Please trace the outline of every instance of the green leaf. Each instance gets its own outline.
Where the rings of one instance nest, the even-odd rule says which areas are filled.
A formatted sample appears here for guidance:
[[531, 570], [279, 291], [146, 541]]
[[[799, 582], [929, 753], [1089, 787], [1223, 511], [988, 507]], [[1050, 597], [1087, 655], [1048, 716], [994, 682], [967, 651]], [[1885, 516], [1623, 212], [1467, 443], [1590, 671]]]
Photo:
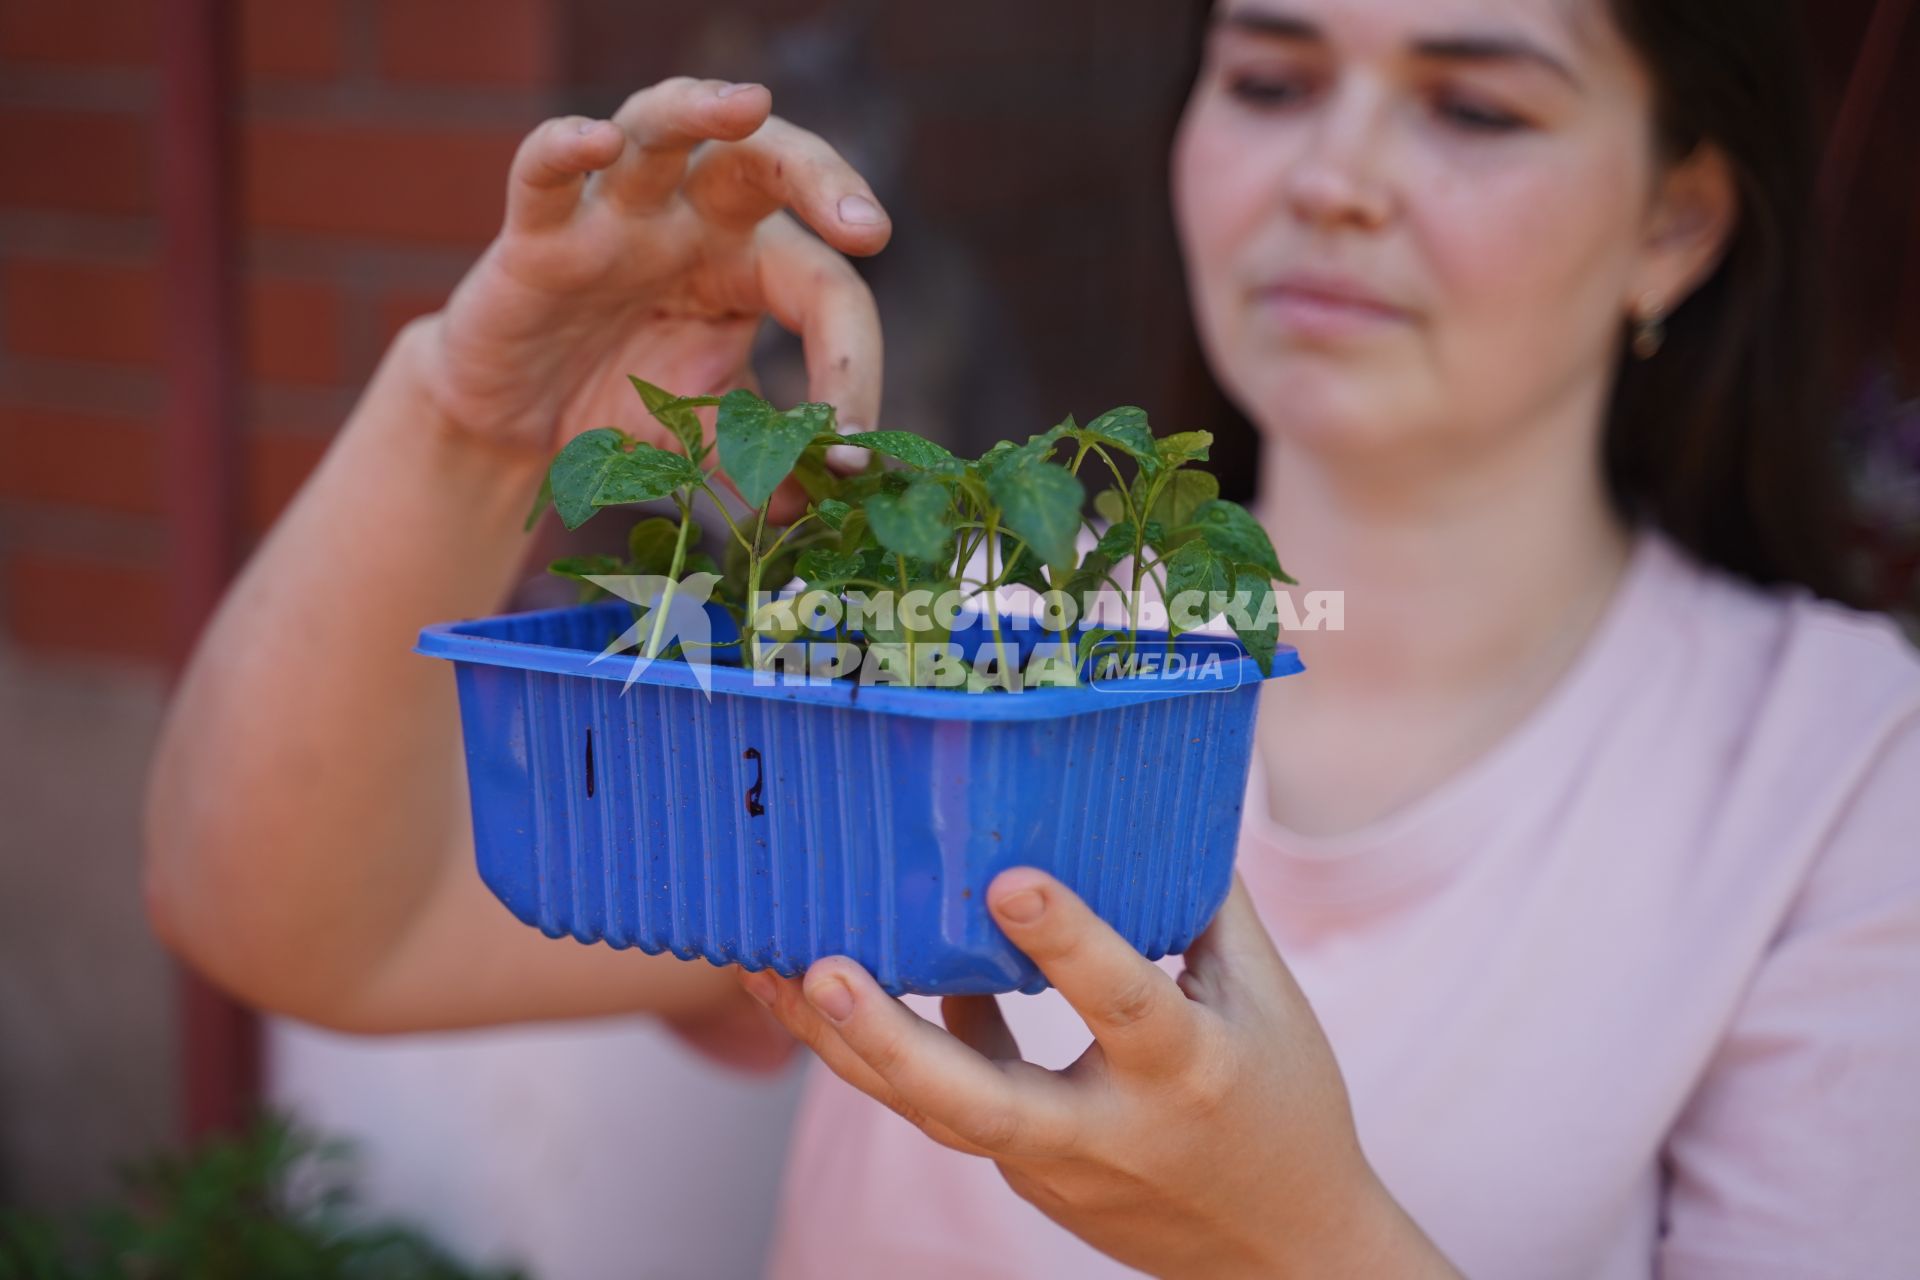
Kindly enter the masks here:
[[1002, 535], [999, 541], [1003, 567], [1000, 575], [1002, 582], [1022, 584], [1044, 594], [1051, 589], [1044, 572], [1044, 565], [1029, 545]]
[[810, 500], [817, 502], [835, 497], [843, 488], [842, 478], [829, 469], [825, 461], [825, 447], [817, 438], [802, 454], [796, 463], [792, 474]]
[[737, 604], [745, 603], [751, 563], [748, 552], [738, 539], [730, 536], [725, 541], [723, 554], [722, 579], [719, 590], [724, 599]]
[[1111, 525], [1116, 525], [1128, 520], [1125, 498], [1118, 489], [1109, 488], [1102, 491], [1094, 497], [1093, 505], [1096, 512]]
[[1273, 659], [1278, 648], [1279, 620], [1277, 609], [1265, 626], [1260, 622], [1275, 594], [1274, 584], [1262, 569], [1250, 574], [1235, 573], [1233, 589], [1236, 593], [1244, 588], [1250, 593], [1248, 625], [1243, 626], [1229, 615], [1234, 631], [1250, 652], [1263, 676], [1271, 676]]
[[840, 530], [839, 549], [852, 553], [874, 543], [866, 514], [864, 509], [855, 507], [845, 517]]
[[1263, 571], [1269, 579], [1288, 580], [1265, 530], [1251, 514], [1237, 504], [1217, 499], [1205, 503], [1194, 512], [1185, 528], [1194, 530], [1219, 556], [1235, 566], [1246, 566]]
[[596, 512], [597, 506], [594, 500], [616, 459], [621, 456], [629, 437], [615, 428], [608, 427], [586, 431], [569, 442], [550, 464], [547, 490], [567, 529], [577, 529]]
[[699, 461], [709, 451], [704, 438], [704, 430], [694, 412], [695, 408], [719, 405], [720, 397], [678, 397], [651, 383], [630, 375], [630, 381], [641, 397], [651, 415], [675, 436], [691, 460]]
[[889, 551], [922, 560], [939, 559], [952, 532], [950, 496], [946, 487], [935, 480], [922, 480], [912, 484], [901, 494], [877, 493], [867, 499], [865, 506], [868, 522], [879, 543]]
[[602, 554], [561, 558], [548, 565], [549, 574], [575, 581], [581, 585], [580, 600], [586, 602], [596, 600], [608, 594], [605, 590], [587, 579], [593, 576], [611, 576], [622, 575], [630, 571], [628, 566], [617, 557]]
[[1086, 492], [1078, 479], [1063, 466], [1043, 461], [1027, 461], [1022, 464], [1000, 467], [988, 479], [988, 488], [994, 504], [1000, 508], [1004, 528], [1024, 540], [1048, 564], [1070, 569], [1077, 559], [1076, 539]]
[[1114, 560], [1098, 550], [1088, 553], [1067, 581], [1063, 589], [1078, 605], [1086, 594], [1103, 590], [1108, 586], [1107, 578], [1114, 568]]
[[698, 573], [705, 573], [718, 579], [721, 575], [721, 566], [715, 562], [712, 556], [704, 552], [696, 551], [689, 551], [683, 565], [683, 573], [688, 576]]
[[1123, 636], [1125, 632], [1106, 628], [1093, 628], [1081, 633], [1075, 643], [1075, 661], [1077, 667], [1084, 667], [1090, 657], [1092, 657], [1100, 645]]
[[[1205, 471], [1178, 471], [1166, 476], [1147, 518], [1173, 530], [1188, 523], [1201, 507], [1219, 498], [1219, 481]], [[1142, 495], [1136, 492], [1136, 503]]]
[[856, 554], [860, 561], [859, 577], [894, 586], [897, 582], [897, 557], [876, 542], [869, 544], [850, 554]]
[[861, 576], [862, 562], [861, 556], [837, 552], [823, 548], [814, 548], [803, 553], [797, 561], [796, 572], [810, 587], [835, 588]]
[[[867, 628], [868, 641], [889, 644], [944, 644], [950, 637], [950, 631], [940, 623], [940, 610], [927, 609], [926, 627], [916, 628], [909, 626], [902, 600], [903, 596], [896, 585], [894, 590], [892, 626], [882, 626], [877, 616]], [[910, 565], [906, 593], [928, 591], [936, 598], [954, 586], [940, 571], [925, 572], [928, 566]]]
[[[1166, 599], [1170, 610], [1178, 597], [1191, 592], [1199, 593], [1208, 598], [1199, 601], [1202, 623], [1212, 616], [1211, 598], [1214, 593], [1231, 593], [1233, 578], [1231, 566], [1219, 558], [1203, 540], [1196, 539], [1181, 546], [1164, 561], [1166, 576]], [[1181, 630], [1169, 616], [1170, 632]]]
[[598, 490], [591, 500], [595, 508], [658, 500], [669, 496], [677, 489], [697, 483], [701, 478], [699, 466], [684, 456], [643, 443], [637, 443], [630, 452], [616, 454], [606, 467]]
[[1215, 441], [1212, 433], [1204, 431], [1191, 431], [1172, 434], [1155, 442], [1155, 452], [1162, 465], [1175, 466], [1182, 465], [1188, 462], [1209, 460], [1210, 445]]
[[976, 473], [988, 481], [1003, 468], [1044, 461], [1051, 457], [1060, 440], [1078, 429], [1074, 418], [1070, 416], [1061, 423], [1045, 432], [1030, 437], [1026, 443], [1017, 445], [1005, 440], [996, 443], [975, 465]]
[[762, 563], [760, 589], [764, 592], [778, 592], [784, 589], [796, 575], [797, 563], [801, 553], [800, 549], [788, 545]]
[[523, 532], [531, 533], [546, 510], [553, 502], [553, 494], [550, 474], [543, 476], [539, 490], [523, 524]]
[[[678, 540], [679, 526], [674, 520], [655, 517], [637, 523], [629, 534], [629, 563], [633, 566], [631, 571], [638, 574], [666, 575], [670, 573], [673, 556]], [[689, 546], [699, 540], [700, 532], [696, 524], [688, 533]]]
[[[1111, 527], [1102, 537], [1097, 547], [1098, 552], [1112, 561], [1117, 561], [1132, 555], [1134, 551], [1135, 530], [1132, 522], [1125, 521]], [[1146, 546], [1157, 547], [1164, 538], [1164, 530], [1157, 522], [1148, 521], [1143, 542]]]
[[828, 527], [837, 531], [843, 530], [846, 519], [855, 510], [848, 503], [835, 499], [826, 499], [816, 503], [814, 509], [816, 516]]
[[1157, 463], [1155, 443], [1144, 411], [1136, 407], [1128, 406], [1110, 411], [1093, 420], [1076, 434], [1082, 440], [1090, 439], [1117, 447], [1129, 455], [1151, 466]]
[[840, 436], [836, 442], [866, 448], [876, 453], [902, 461], [917, 469], [938, 474], [957, 474], [965, 469], [966, 464], [944, 447], [910, 432], [900, 431], [869, 431]]
[[615, 428], [600, 428], [584, 433], [568, 443], [549, 467], [549, 485], [553, 503], [568, 529], [578, 528], [601, 507], [660, 499], [700, 478], [699, 468], [689, 459], [647, 444], [637, 443]]
[[832, 431], [833, 408], [825, 404], [803, 404], [782, 412], [747, 389], [735, 389], [721, 400], [716, 428], [720, 464], [751, 508], [763, 508], [777, 487], [791, 474], [797, 461], [818, 434]]
[[969, 667], [965, 672], [964, 691], [970, 694], [979, 694], [1003, 691], [1006, 686], [1000, 682], [988, 678], [975, 669]]

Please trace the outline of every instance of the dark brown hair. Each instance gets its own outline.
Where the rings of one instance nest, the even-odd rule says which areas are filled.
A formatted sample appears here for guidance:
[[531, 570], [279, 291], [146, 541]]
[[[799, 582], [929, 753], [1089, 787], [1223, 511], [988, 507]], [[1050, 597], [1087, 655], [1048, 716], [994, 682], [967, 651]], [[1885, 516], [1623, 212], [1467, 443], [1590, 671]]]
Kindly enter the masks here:
[[[1851, 603], [1859, 599], [1843, 568], [1838, 423], [1828, 372], [1814, 188], [1817, 158], [1804, 38], [1790, 0], [1607, 0], [1617, 25], [1647, 66], [1656, 89], [1654, 148], [1663, 163], [1683, 158], [1702, 142], [1716, 144], [1726, 156], [1740, 196], [1739, 221], [1716, 272], [1667, 319], [1666, 345], [1652, 360], [1637, 360], [1624, 346], [1604, 440], [1607, 478], [1617, 508], [1630, 519], [1652, 521], [1703, 561], [1761, 585], [1794, 583]], [[1202, 368], [1196, 341], [1188, 394], [1218, 410], [1230, 425], [1221, 449], [1250, 462], [1258, 440]], [[1182, 101], [1197, 81], [1212, 0], [1197, 0]]]

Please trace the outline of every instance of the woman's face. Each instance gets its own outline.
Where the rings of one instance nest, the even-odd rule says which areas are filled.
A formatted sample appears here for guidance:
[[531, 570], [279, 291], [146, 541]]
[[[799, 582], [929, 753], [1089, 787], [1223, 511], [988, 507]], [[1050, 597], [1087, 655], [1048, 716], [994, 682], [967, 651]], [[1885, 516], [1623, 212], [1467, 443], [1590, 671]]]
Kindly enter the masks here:
[[1403, 461], [1452, 455], [1601, 402], [1629, 313], [1650, 296], [1670, 309], [1713, 266], [1734, 202], [1718, 158], [1702, 155], [1668, 172], [1655, 163], [1652, 84], [1598, 0], [1218, 0], [1204, 67], [1184, 116], [1172, 159], [1175, 205], [1199, 325], [1216, 373], [1262, 429], [1322, 450], [1370, 452], [1389, 444]]

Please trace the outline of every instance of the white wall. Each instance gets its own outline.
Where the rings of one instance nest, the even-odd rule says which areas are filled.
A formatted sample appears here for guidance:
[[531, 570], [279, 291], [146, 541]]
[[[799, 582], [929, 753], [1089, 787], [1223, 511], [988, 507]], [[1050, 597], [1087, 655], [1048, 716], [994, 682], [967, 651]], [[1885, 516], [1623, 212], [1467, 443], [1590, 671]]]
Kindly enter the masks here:
[[744, 1076], [710, 1064], [651, 1023], [635, 1019], [387, 1039], [355, 1039], [281, 1021], [269, 1026], [267, 1046], [270, 1097], [322, 1130], [351, 1137], [361, 1150], [365, 1198], [379, 1213], [405, 1218], [474, 1260], [519, 1262], [538, 1280], [744, 1280], [761, 1274], [801, 1066], [774, 1077]]

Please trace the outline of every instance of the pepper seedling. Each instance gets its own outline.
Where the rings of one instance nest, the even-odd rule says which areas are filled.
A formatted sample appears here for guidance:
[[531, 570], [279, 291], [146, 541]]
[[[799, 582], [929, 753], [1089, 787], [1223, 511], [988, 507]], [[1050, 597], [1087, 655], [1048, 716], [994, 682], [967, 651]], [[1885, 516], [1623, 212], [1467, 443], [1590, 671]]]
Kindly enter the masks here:
[[[811, 591], [862, 592], [903, 602], [912, 591], [957, 592], [991, 601], [1001, 586], [1020, 584], [1079, 603], [1111, 587], [1127, 600], [1125, 628], [1083, 627], [1074, 646], [1074, 674], [1103, 642], [1139, 645], [1142, 587], [1153, 580], [1165, 601], [1202, 598], [1201, 618], [1217, 616], [1225, 599], [1227, 619], [1262, 671], [1269, 674], [1280, 631], [1273, 584], [1290, 583], [1264, 530], [1246, 509], [1219, 497], [1219, 482], [1202, 468], [1214, 438], [1203, 430], [1155, 437], [1141, 408], [1117, 408], [1081, 426], [1071, 417], [1023, 442], [1001, 441], [972, 461], [910, 431], [888, 430], [839, 435], [831, 405], [808, 403], [781, 410], [746, 388], [718, 396], [677, 396], [636, 377], [632, 385], [677, 449], [656, 446], [611, 427], [587, 431], [557, 453], [527, 522], [529, 530], [550, 504], [570, 530], [607, 508], [670, 500], [678, 519], [644, 518], [630, 529], [627, 555], [556, 560], [550, 571], [581, 582], [592, 597], [595, 577], [644, 573], [668, 580], [641, 649], [649, 660], [666, 656], [662, 625], [675, 588], [690, 572], [718, 575], [714, 598], [740, 623], [742, 663], [763, 667], [768, 647], [799, 635], [791, 600], [774, 596], [797, 575]], [[849, 641], [901, 646], [912, 670], [914, 647], [946, 640], [939, 626], [909, 626], [904, 608], [891, 608]], [[724, 565], [701, 553], [693, 508], [702, 494], [720, 515], [728, 530]], [[769, 518], [770, 499], [791, 476], [808, 496], [804, 512], [782, 527]], [[839, 476], [825, 466], [826, 448], [841, 443], [867, 448], [873, 460], [859, 475]], [[997, 609], [985, 610], [1001, 681], [970, 680], [969, 688], [1000, 687], [1012, 667]], [[1089, 519], [1082, 471], [1097, 463], [1113, 481], [1091, 503], [1104, 528]], [[710, 478], [708, 458], [715, 454], [735, 493]], [[696, 411], [717, 410], [710, 445]], [[1182, 629], [1176, 608], [1168, 629], [1169, 646]], [[1080, 551], [1082, 527], [1093, 529], [1092, 547]]]

